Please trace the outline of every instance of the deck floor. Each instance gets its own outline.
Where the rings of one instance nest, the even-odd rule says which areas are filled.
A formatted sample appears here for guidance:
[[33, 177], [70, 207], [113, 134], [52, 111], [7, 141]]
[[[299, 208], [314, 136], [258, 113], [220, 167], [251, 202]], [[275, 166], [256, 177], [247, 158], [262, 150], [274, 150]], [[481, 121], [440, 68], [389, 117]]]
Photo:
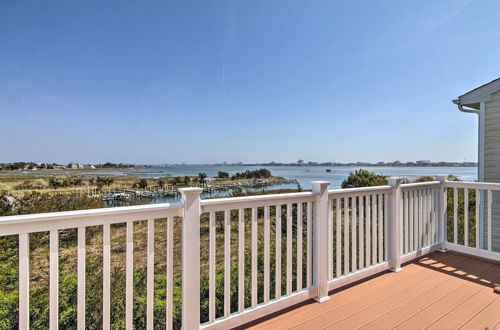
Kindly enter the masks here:
[[453, 252], [443, 253], [437, 252], [407, 265], [398, 273], [389, 272], [330, 295], [331, 299], [321, 304], [311, 300], [301, 305], [244, 327], [256, 329], [358, 329], [459, 329], [500, 329], [500, 295], [493, 292], [494, 285], [500, 283], [500, 264], [464, 256]]

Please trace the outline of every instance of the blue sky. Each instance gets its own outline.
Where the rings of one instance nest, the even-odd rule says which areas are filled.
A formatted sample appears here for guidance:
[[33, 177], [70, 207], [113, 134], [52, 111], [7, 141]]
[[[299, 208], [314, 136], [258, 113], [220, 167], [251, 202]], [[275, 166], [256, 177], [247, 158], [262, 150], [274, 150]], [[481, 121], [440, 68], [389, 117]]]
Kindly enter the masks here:
[[457, 161], [477, 159], [477, 117], [459, 112], [451, 99], [499, 76], [500, 40], [500, 1], [296, 1], [292, 0], [235, 1], [210, 0], [198, 1], [0, 1], [0, 161], [100, 162], [107, 161], [144, 163], [183, 162], [194, 163], [232, 161], [244, 162], [313, 160], [320, 161], [409, 161], [421, 159]]

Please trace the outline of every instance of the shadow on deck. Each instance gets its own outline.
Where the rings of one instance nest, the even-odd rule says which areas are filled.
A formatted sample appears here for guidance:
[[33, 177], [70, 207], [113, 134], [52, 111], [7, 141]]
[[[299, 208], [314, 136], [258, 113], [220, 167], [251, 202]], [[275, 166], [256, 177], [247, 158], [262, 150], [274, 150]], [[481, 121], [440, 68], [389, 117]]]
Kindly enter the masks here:
[[471, 329], [500, 328], [500, 295], [493, 292], [493, 286], [500, 284], [500, 264], [451, 252], [446, 253], [437, 252], [405, 265], [401, 273], [384, 272], [379, 275], [334, 292], [330, 292], [330, 300], [321, 304], [311, 300], [291, 307], [269, 316], [245, 325], [239, 328], [286, 329], [353, 329], [357, 328], [374, 329], [421, 329], [425, 328], [438, 329], [455, 329], [460, 328]]

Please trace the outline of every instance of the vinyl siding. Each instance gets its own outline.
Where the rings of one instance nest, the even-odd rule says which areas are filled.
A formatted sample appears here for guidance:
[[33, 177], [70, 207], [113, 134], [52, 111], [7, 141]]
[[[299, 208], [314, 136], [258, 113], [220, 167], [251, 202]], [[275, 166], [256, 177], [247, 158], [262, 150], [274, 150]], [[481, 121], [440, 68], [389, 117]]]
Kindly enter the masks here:
[[[485, 123], [485, 139], [484, 174], [486, 182], [495, 182], [500, 183], [500, 91], [493, 94], [491, 102], [486, 102]], [[492, 232], [493, 250], [499, 252], [500, 252], [500, 192], [495, 192], [493, 195], [492, 222]], [[485, 224], [487, 219], [485, 211]], [[484, 242], [487, 242], [486, 237]]]

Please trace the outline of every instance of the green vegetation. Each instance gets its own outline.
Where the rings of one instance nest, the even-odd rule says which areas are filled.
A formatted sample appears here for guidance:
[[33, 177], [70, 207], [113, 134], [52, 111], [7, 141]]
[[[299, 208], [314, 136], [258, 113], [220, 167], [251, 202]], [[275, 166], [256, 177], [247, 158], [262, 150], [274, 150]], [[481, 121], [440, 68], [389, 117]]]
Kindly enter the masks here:
[[341, 188], [354, 188], [376, 186], [387, 185], [387, 176], [378, 174], [364, 170], [360, 169], [353, 172], [351, 172], [348, 177], [341, 184]]
[[428, 182], [436, 180], [434, 176], [430, 176], [426, 175], [427, 176], [421, 176], [414, 180], [413, 182], [417, 183], [420, 182]]
[[247, 171], [240, 173], [238, 172], [230, 178], [233, 180], [244, 179], [267, 179], [271, 177], [272, 176], [270, 171], [266, 169], [262, 169], [251, 171], [247, 170]]
[[[30, 172], [29, 174], [12, 171], [4, 175], [0, 176], [0, 193], [8, 191], [10, 196], [21, 197], [25, 194], [35, 191], [42, 193], [66, 193], [70, 194], [94, 191], [101, 192], [105, 189], [108, 190], [131, 189], [144, 189], [148, 188], [157, 189], [174, 189], [189, 186], [198, 185], [205, 186], [208, 182], [206, 173], [200, 173], [196, 176], [192, 176], [152, 178], [139, 179], [133, 176], [106, 176], [97, 174], [103, 170], [95, 169], [86, 169], [85, 172], [97, 173], [92, 177], [86, 176], [77, 170], [70, 170], [70, 174], [64, 174], [58, 170]], [[220, 172], [217, 181], [212, 181], [211, 184], [218, 185], [233, 184], [238, 182], [245, 183], [255, 179], [279, 180], [284, 178], [272, 177], [270, 171], [263, 169], [254, 171], [247, 171], [243, 173], [238, 173], [232, 176], [225, 172]]]
[[7, 184], [3, 183], [0, 182], [0, 193], [3, 192], [7, 192], [13, 189], [13, 187]]
[[[361, 169], [351, 172], [347, 178], [341, 183], [341, 188], [353, 188], [366, 187], [387, 185], [388, 181], [387, 180], [388, 176], [380, 174]], [[436, 180], [434, 176], [424, 175], [426, 176], [418, 176], [415, 180], [411, 181], [405, 178], [402, 183], [410, 183], [427, 182]], [[457, 176], [449, 174], [447, 178], [448, 181], [460, 181]]]
[[248, 170], [244, 172], [237, 172], [235, 175], [231, 176], [227, 172], [219, 171], [217, 177], [218, 179], [223, 180], [229, 180], [250, 179], [267, 179], [272, 177], [272, 175], [270, 171], [266, 169], [258, 169], [260, 170], [256, 170], [252, 171]]
[[217, 177], [217, 178], [222, 180], [226, 180], [230, 178], [230, 176], [227, 172], [219, 171]]
[[148, 187], [148, 183], [146, 179], [140, 179], [138, 182], [134, 183], [133, 188], [135, 188], [144, 189]]
[[132, 168], [136, 166], [132, 164], [119, 163], [115, 163], [107, 162], [103, 164], [98, 164], [94, 166], [97, 168]]
[[49, 181], [49, 186], [54, 189], [70, 187], [72, 186], [74, 187], [78, 187], [83, 185], [83, 182], [81, 178], [78, 178], [72, 179], [65, 176], [56, 176], [58, 177], [51, 178]]
[[199, 173], [197, 178], [198, 182], [201, 186], [204, 186], [206, 183], [206, 178], [209, 176], [205, 173]]
[[58, 165], [54, 163], [52, 164], [45, 163], [23, 162], [16, 162], [12, 163], [0, 163], [0, 170], [11, 170], [9, 171], [17, 170], [21, 170], [26, 169], [31, 170], [36, 168], [43, 169], [54, 169], [54, 167]]
[[[475, 246], [476, 244], [476, 206], [476, 189], [469, 189], [468, 192], [468, 220], [469, 234], [468, 236], [469, 246]], [[457, 227], [458, 237], [458, 244], [464, 244], [464, 238], [465, 208], [464, 189], [457, 189], [458, 205]], [[449, 188], [447, 192], [447, 209], [449, 221], [448, 220], [447, 237], [448, 241], [452, 242], [454, 241], [453, 220], [454, 190], [455, 189]]]
[[92, 178], [89, 180], [89, 184], [94, 184], [97, 186], [98, 190], [101, 190], [104, 186], [105, 185], [109, 187], [110, 185], [114, 183], [115, 179], [110, 177], [98, 177], [94, 178], [96, 179]]
[[8, 205], [4, 197], [0, 195], [0, 201], [6, 205], [0, 213], [0, 216], [30, 214], [63, 211], [89, 209], [102, 207], [101, 201], [80, 195], [72, 194], [44, 194], [34, 191], [36, 192], [31, 192], [16, 200], [15, 205]]

